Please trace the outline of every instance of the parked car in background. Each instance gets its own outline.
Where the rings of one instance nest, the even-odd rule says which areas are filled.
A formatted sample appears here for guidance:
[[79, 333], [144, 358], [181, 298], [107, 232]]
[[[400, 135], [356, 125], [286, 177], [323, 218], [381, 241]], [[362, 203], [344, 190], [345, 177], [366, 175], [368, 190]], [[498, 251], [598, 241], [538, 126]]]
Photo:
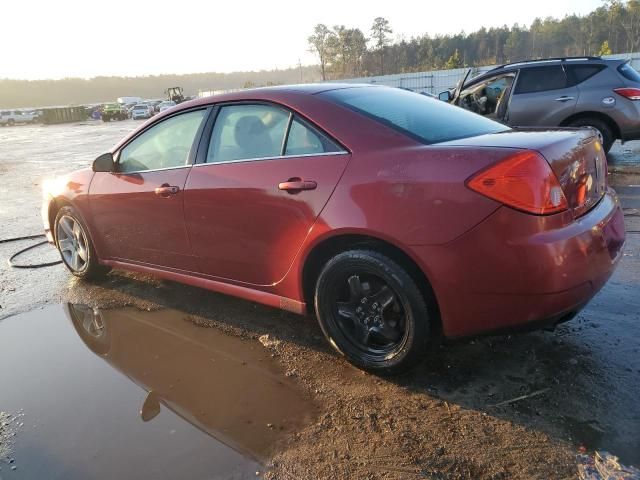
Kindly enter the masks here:
[[38, 123], [39, 118], [36, 112], [28, 112], [17, 110], [5, 110], [0, 112], [0, 126], [11, 126], [15, 124]]
[[126, 97], [121, 97], [117, 98], [117, 103], [122, 104], [120, 105], [131, 104], [135, 104], [139, 103], [143, 101], [142, 97], [132, 96], [124, 96]]
[[640, 139], [640, 75], [626, 60], [614, 60], [597, 57], [579, 57], [526, 61], [499, 66], [470, 80], [465, 79], [454, 91], [442, 92], [438, 98], [514, 127], [593, 127], [601, 134], [604, 149], [607, 153], [616, 139], [624, 141]]
[[109, 103], [102, 106], [101, 118], [104, 122], [108, 122], [112, 120], [127, 120], [127, 113], [125, 109], [121, 105], [117, 103]]
[[147, 104], [138, 104], [133, 107], [131, 114], [131, 118], [135, 120], [142, 119], [147, 119], [151, 118], [154, 114], [153, 107]]
[[162, 101], [158, 106], [158, 111], [161, 112], [162, 112], [176, 105], [177, 104], [173, 101]]
[[607, 281], [622, 255], [625, 235], [623, 214], [616, 194], [607, 184], [606, 159], [595, 130], [558, 129], [523, 132], [434, 99], [395, 88], [347, 84], [319, 84], [248, 90], [186, 102], [162, 113], [95, 160], [92, 167], [46, 184], [42, 214], [46, 235], [57, 246], [70, 273], [81, 278], [97, 277], [113, 267], [142, 272], [237, 296], [302, 314], [314, 311], [330, 344], [357, 366], [377, 373], [396, 373], [416, 363], [441, 331], [445, 337], [460, 337], [493, 331], [554, 325], [573, 318]]

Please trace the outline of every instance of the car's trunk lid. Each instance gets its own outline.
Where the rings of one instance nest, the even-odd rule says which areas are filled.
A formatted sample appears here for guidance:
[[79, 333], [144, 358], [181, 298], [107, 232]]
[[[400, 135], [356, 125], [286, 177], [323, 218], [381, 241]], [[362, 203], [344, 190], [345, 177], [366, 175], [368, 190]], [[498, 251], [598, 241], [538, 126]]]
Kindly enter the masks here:
[[599, 202], [606, 190], [607, 183], [606, 156], [595, 130], [585, 129], [520, 129], [510, 131], [451, 141], [438, 145], [447, 145], [485, 147], [500, 147], [535, 150], [547, 160], [560, 183], [569, 206], [575, 217], [583, 215]]

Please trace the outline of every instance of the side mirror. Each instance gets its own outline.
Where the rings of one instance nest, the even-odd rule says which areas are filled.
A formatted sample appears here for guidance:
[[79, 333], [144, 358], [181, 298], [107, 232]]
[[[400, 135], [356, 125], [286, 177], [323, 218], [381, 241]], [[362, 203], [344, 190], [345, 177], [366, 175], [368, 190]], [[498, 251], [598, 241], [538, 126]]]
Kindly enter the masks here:
[[114, 161], [113, 156], [109, 151], [97, 157], [94, 161], [92, 165], [92, 170], [95, 172], [114, 172]]
[[160, 413], [161, 409], [159, 398], [155, 391], [150, 391], [147, 396], [140, 411], [140, 415], [143, 421], [147, 422], [153, 419]]
[[438, 97], [440, 101], [449, 102], [451, 99], [451, 92], [449, 91], [444, 91], [440, 93], [439, 93]]

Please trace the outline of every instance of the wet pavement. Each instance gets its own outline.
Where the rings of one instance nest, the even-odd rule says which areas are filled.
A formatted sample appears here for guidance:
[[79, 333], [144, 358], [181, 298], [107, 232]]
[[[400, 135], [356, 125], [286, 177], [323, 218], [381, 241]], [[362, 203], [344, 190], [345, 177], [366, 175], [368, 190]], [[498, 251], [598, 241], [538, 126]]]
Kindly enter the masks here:
[[[575, 319], [551, 332], [472, 339], [444, 345], [431, 353], [424, 364], [406, 376], [383, 380], [356, 372], [327, 347], [315, 320], [171, 282], [115, 271], [100, 283], [78, 282], [60, 266], [35, 270], [15, 270], [0, 261], [0, 411], [13, 415], [8, 419], [0, 415], [0, 455], [10, 442], [14, 463], [0, 463], [0, 478], [41, 478], [46, 468], [65, 478], [119, 478], [199, 477], [200, 472], [216, 472], [212, 478], [254, 477], [266, 457], [277, 478], [475, 478], [572, 478], [577, 447], [608, 449], [627, 464], [640, 464], [640, 232], [640, 175], [610, 175], [623, 203], [628, 234], [624, 255], [614, 276]], [[42, 179], [85, 166], [140, 123], [127, 121], [105, 124], [101, 122], [43, 127], [29, 126], [0, 129], [0, 239], [41, 232], [39, 212]], [[111, 329], [110, 345], [123, 347], [105, 354], [91, 335], [80, 335], [59, 303], [95, 306]], [[163, 346], [195, 344], [197, 352], [184, 357], [197, 365], [189, 376], [166, 363], [172, 356], [146, 357], [141, 353], [154, 350], [154, 341]], [[209, 358], [224, 358], [234, 375], [220, 378], [200, 374]], [[271, 403], [297, 404], [292, 424], [268, 418], [282, 414]], [[58, 258], [53, 248], [46, 246], [25, 256], [20, 261], [44, 261]], [[233, 410], [237, 397], [252, 402], [254, 390], [277, 399]], [[202, 405], [191, 391], [176, 390], [177, 378], [206, 395], [209, 403]], [[30, 242], [0, 244], [1, 260]], [[635, 142], [624, 145], [627, 156], [639, 149]], [[215, 406], [221, 412], [235, 412], [227, 418], [216, 417]], [[261, 345], [258, 339], [268, 334], [273, 339]], [[141, 339], [142, 332], [149, 332], [149, 344]]]
[[217, 478], [236, 479], [255, 478], [280, 442], [312, 420], [316, 406], [285, 376], [264, 347], [257, 342], [226, 335], [218, 330], [195, 325], [187, 315], [171, 310], [144, 312], [132, 308], [101, 310], [81, 305], [66, 304], [48, 307], [12, 317], [0, 323], [0, 407], [9, 417], [10, 436], [0, 459], [0, 477], [38, 479], [186, 478], [203, 479]]

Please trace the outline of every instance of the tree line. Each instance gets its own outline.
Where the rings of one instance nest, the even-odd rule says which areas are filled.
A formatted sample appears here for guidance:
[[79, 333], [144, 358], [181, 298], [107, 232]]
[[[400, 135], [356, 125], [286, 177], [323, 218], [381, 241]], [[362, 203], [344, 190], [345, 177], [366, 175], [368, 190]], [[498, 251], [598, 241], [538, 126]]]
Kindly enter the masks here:
[[316, 66], [302, 66], [294, 68], [264, 71], [224, 73], [201, 73], [178, 75], [161, 75], [134, 77], [102, 76], [88, 79], [76, 78], [69, 78], [58, 80], [26, 80], [0, 79], [0, 108], [38, 107], [68, 105], [78, 105], [101, 102], [113, 102], [120, 96], [140, 96], [144, 98], [165, 98], [165, 89], [175, 86], [183, 87], [186, 95], [195, 95], [201, 90], [221, 90], [255, 86], [298, 83], [317, 81], [319, 77]]
[[549, 17], [543, 19], [538, 18], [529, 26], [514, 25], [495, 28], [483, 28], [471, 33], [460, 32], [456, 34], [431, 36], [427, 33], [408, 39], [402, 38], [393, 40], [393, 30], [388, 20], [381, 17], [375, 18], [368, 32], [342, 25], [330, 27], [324, 24], [317, 24], [308, 39], [309, 49], [315, 53], [320, 63], [319, 72], [324, 80], [376, 75], [498, 64], [536, 58], [597, 55], [640, 51], [640, 0], [619, 1], [607, 0], [600, 6], [585, 16], [569, 15], [561, 19]]

